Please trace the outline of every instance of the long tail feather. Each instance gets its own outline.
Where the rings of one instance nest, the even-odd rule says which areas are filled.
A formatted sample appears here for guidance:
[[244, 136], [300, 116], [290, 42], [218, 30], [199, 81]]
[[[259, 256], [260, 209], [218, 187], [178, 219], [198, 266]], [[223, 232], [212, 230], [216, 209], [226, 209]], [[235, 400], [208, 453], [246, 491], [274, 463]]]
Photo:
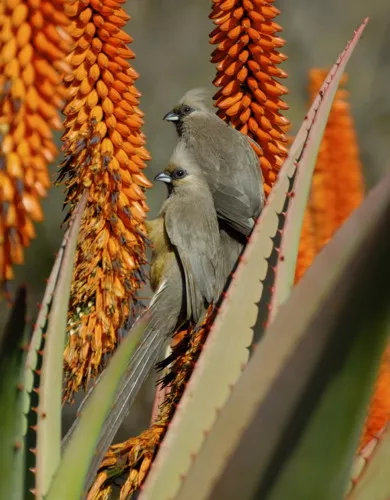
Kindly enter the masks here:
[[159, 356], [166, 339], [159, 331], [153, 330], [146, 333], [143, 341], [132, 358], [129, 364], [129, 368], [117, 394], [116, 401], [105, 421], [102, 427], [99, 440], [97, 444], [93, 460], [86, 478], [86, 486], [89, 488], [95, 477], [96, 473], [107, 450], [114, 438], [125, 417], [126, 417], [142, 385], [150, 373]]
[[[120, 426], [127, 415], [142, 385], [152, 370], [156, 362], [165, 342], [177, 324], [181, 309], [182, 290], [180, 284], [180, 271], [178, 270], [169, 280], [162, 283], [152, 299], [147, 311], [149, 318], [148, 325], [144, 334], [142, 341], [129, 361], [127, 369], [122, 379], [116, 394], [114, 403], [102, 426], [99, 440], [96, 445], [96, 451], [87, 476], [86, 484], [88, 488], [94, 479], [106, 451], [112, 442]], [[77, 428], [83, 409], [87, 405], [95, 387], [91, 387], [87, 393], [79, 409], [79, 414], [72, 426], [62, 441], [62, 449], [64, 450]], [[104, 376], [104, 371], [99, 377], [96, 383]]]

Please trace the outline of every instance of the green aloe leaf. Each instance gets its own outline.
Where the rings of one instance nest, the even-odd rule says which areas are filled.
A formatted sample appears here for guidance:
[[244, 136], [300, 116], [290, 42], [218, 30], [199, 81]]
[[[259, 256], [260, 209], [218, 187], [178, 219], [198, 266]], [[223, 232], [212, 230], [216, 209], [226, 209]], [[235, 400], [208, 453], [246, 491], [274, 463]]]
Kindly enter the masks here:
[[[272, 240], [278, 231], [279, 217], [288, 207], [290, 180], [294, 178], [297, 168], [297, 162], [302, 156], [304, 149], [308, 147], [312, 136], [318, 134], [317, 129], [323, 130], [329, 108], [328, 99], [316, 99], [305, 120], [292, 146], [288, 157], [281, 169], [278, 179], [256, 224], [223, 302], [205, 345], [155, 461], [142, 492], [141, 498], [158, 498], [162, 500], [174, 497], [180, 486], [182, 476], [186, 474], [191, 465], [192, 458], [199, 450], [204, 440], [206, 432], [213, 426], [219, 410], [223, 406], [249, 357], [248, 347], [253, 343], [254, 333], [258, 340], [261, 335], [263, 326], [259, 320], [259, 302], [262, 297], [268, 266], [268, 258], [274, 249]], [[345, 66], [364, 28], [365, 24], [356, 33], [353, 40], [341, 55], [335, 67], [331, 72], [331, 80], [324, 93], [334, 93]], [[308, 167], [308, 183], [313, 170], [312, 165], [306, 166], [302, 164], [299, 168], [305, 171]], [[311, 154], [306, 160], [314, 162], [315, 158]], [[320, 114], [321, 119], [315, 119]]]
[[0, 441], [1, 445], [0, 460], [0, 491], [2, 499], [19, 500], [23, 498], [24, 462], [24, 445], [22, 432], [24, 423], [23, 408], [23, 365], [27, 349], [26, 332], [26, 291], [23, 287], [18, 290], [9, 319], [0, 337], [0, 399], [1, 403], [0, 420]]
[[[311, 182], [319, 149], [333, 101], [341, 78], [350, 55], [354, 47], [352, 42], [328, 74], [305, 120], [308, 123], [312, 122], [313, 126], [307, 129], [301, 128], [299, 134], [306, 135], [306, 144], [297, 159], [297, 168], [293, 185], [292, 196], [286, 216], [285, 224], [281, 236], [281, 241], [279, 251], [279, 259], [276, 269], [276, 278], [273, 287], [274, 291], [272, 295], [270, 306], [270, 322], [275, 316], [279, 307], [288, 297], [294, 284], [296, 264], [303, 220], [311, 186]], [[354, 39], [356, 44], [368, 22], [368, 17], [362, 24], [356, 33]]]
[[39, 392], [39, 402], [37, 410], [37, 418], [36, 493], [39, 499], [45, 496], [49, 488], [53, 476], [60, 462], [61, 444], [61, 418], [62, 396], [62, 382], [63, 364], [62, 357], [65, 340], [68, 306], [74, 259], [80, 225], [88, 193], [85, 193], [76, 208], [68, 230], [64, 237], [61, 247], [64, 253], [54, 291], [46, 329], [46, 336], [43, 354]]
[[43, 336], [46, 332], [49, 312], [52, 304], [54, 291], [57, 283], [63, 259], [66, 242], [69, 235], [68, 231], [64, 237], [64, 240], [58, 252], [51, 272], [47, 284], [42, 302], [40, 306], [39, 313], [34, 327], [29, 350], [26, 360], [25, 379], [26, 380], [25, 387], [26, 394], [29, 394], [33, 388], [34, 382], [34, 373], [33, 373], [37, 366], [39, 358], [38, 352], [42, 347]]
[[390, 172], [371, 193], [363, 204], [348, 220], [318, 257], [280, 310], [221, 412], [202, 449], [198, 455], [176, 498], [186, 500], [222, 499], [303, 500], [341, 500], [348, 482], [351, 465], [360, 435], [371, 390], [389, 330], [390, 276], [390, 239], [384, 236], [390, 215]]
[[115, 395], [120, 382], [128, 367], [128, 362], [131, 357], [141, 338], [147, 321], [147, 314], [145, 317], [136, 324], [115, 352], [108, 366], [98, 381], [81, 414], [78, 418], [78, 424], [66, 445], [61, 463], [52, 482], [50, 490], [45, 500], [72, 499], [77, 499], [81, 497], [86, 481], [86, 477], [95, 452], [95, 447], [98, 442], [101, 427], [115, 399]]
[[390, 422], [384, 430], [384, 432], [374, 440], [375, 447], [373, 451], [369, 450], [363, 452], [366, 457], [357, 457], [356, 462], [365, 458], [366, 464], [355, 486], [347, 497], [347, 500], [388, 500], [390, 496], [389, 463], [390, 465]]
[[25, 489], [26, 493], [30, 489], [35, 489], [35, 475], [28, 469], [34, 469], [36, 465], [36, 455], [30, 451], [36, 449], [36, 433], [37, 415], [36, 410], [39, 400], [38, 395], [35, 391], [39, 389], [42, 360], [42, 352], [44, 352], [45, 334], [47, 329], [49, 313], [52, 305], [54, 291], [57, 283], [64, 256], [65, 246], [69, 233], [68, 231], [58, 252], [52, 269], [50, 274], [31, 338], [29, 349], [26, 357], [24, 377], [24, 412], [25, 418], [23, 431], [25, 435], [26, 447], [26, 469], [27, 473], [25, 481]]

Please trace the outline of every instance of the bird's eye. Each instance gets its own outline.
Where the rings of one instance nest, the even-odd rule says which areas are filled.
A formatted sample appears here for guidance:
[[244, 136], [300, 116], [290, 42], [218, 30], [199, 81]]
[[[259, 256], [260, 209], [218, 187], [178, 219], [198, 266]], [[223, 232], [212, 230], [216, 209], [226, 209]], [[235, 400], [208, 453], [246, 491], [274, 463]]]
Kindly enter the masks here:
[[176, 171], [175, 169], [174, 177], [178, 179], [185, 177], [186, 173], [187, 172], [183, 169], [177, 169]]
[[183, 114], [189, 114], [192, 110], [193, 109], [189, 106], [185, 105], [186, 106], [183, 106], [182, 110]]

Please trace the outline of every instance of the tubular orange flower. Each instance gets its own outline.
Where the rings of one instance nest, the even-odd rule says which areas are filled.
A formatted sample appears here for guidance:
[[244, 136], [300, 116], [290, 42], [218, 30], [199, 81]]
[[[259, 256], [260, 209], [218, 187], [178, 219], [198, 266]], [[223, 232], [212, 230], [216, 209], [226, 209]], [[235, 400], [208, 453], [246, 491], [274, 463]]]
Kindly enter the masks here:
[[213, 8], [210, 17], [216, 26], [210, 37], [210, 43], [217, 45], [212, 55], [212, 62], [216, 63], [217, 75], [213, 83], [220, 89], [215, 96], [218, 115], [243, 133], [248, 135], [260, 145], [261, 149], [254, 147], [260, 159], [265, 185], [265, 193], [268, 195], [287, 153], [285, 132], [290, 122], [279, 112], [289, 108], [280, 97], [287, 93], [287, 89], [274, 78], [284, 78], [288, 75], [277, 66], [287, 58], [277, 50], [285, 44], [284, 40], [275, 34], [283, 29], [272, 20], [281, 12], [272, 5], [273, 0], [213, 0]]
[[[311, 196], [302, 232], [300, 247], [300, 256], [306, 253], [312, 254], [313, 246], [312, 241], [307, 239], [308, 234], [314, 234], [316, 253], [325, 245], [344, 221], [361, 202], [364, 196], [364, 186], [355, 130], [349, 104], [347, 100], [349, 94], [343, 89], [339, 89], [336, 94], [318, 156], [313, 179]], [[360, 450], [380, 431], [389, 420], [390, 416], [390, 347], [388, 347], [383, 357], [360, 445]], [[327, 74], [327, 70], [319, 69], [313, 69], [310, 73], [310, 80], [309, 89], [311, 101], [315, 98]], [[302, 276], [310, 263], [298, 258], [296, 281]], [[340, 85], [345, 85], [348, 76], [344, 75]], [[311, 218], [312, 226], [308, 226]]]
[[145, 262], [145, 231], [144, 222], [148, 209], [143, 191], [151, 185], [142, 172], [150, 155], [144, 147], [145, 139], [141, 131], [143, 113], [138, 108], [140, 94], [133, 84], [138, 75], [128, 62], [135, 55], [126, 45], [133, 40], [121, 29], [130, 18], [120, 6], [122, 0], [77, 0], [66, 4], [66, 13], [72, 20], [69, 31], [75, 42], [75, 48], [70, 59], [73, 72], [67, 77], [68, 99], [64, 109], [66, 131], [63, 137], [66, 160], [62, 166], [60, 178], [65, 178], [67, 192], [66, 203], [72, 208], [87, 187], [89, 194], [78, 243], [69, 309], [69, 338], [64, 355], [67, 384], [65, 395], [67, 399], [102, 368], [103, 356], [113, 351], [117, 344], [121, 327], [137, 305], [135, 293], [143, 281], [142, 267]]
[[[337, 91], [326, 128], [317, 161], [314, 174], [309, 208], [312, 214], [317, 250], [321, 249], [329, 240], [342, 223], [361, 202], [364, 196], [362, 168], [359, 158], [358, 146], [349, 104], [347, 100], [348, 92], [342, 88]], [[312, 101], [315, 97], [328, 72], [322, 69], [313, 69], [310, 73], [310, 79], [309, 90]], [[345, 85], [347, 78], [345, 74], [340, 85]]]
[[[364, 196], [362, 169], [359, 157], [357, 141], [346, 90], [341, 88], [337, 91], [320, 148], [313, 177], [311, 194], [302, 230], [296, 273], [296, 282], [302, 276], [311, 263], [315, 255], [331, 238], [335, 232], [356, 207], [360, 204]], [[327, 69], [311, 69], [309, 76], [309, 86], [310, 102], [314, 100], [327, 74]], [[345, 85], [348, 76], [344, 75], [340, 85]]]
[[299, 281], [306, 271], [311, 265], [315, 257], [316, 253], [316, 246], [314, 230], [313, 225], [312, 215], [310, 211], [306, 209], [304, 216], [301, 232], [298, 252], [295, 276], [295, 284]]
[[13, 278], [13, 265], [23, 263], [23, 247], [28, 246], [35, 233], [33, 222], [42, 220], [43, 216], [39, 200], [45, 196], [50, 183], [47, 165], [54, 160], [57, 153], [52, 137], [51, 128], [60, 129], [61, 125], [57, 111], [62, 105], [62, 100], [65, 96], [65, 89], [61, 82], [61, 73], [69, 68], [64, 61], [65, 55], [69, 53], [71, 40], [64, 30], [69, 21], [62, 11], [62, 0], [42, 0], [38, 2], [31, 0], [5, 0], [0, 3], [0, 267], [0, 283]]

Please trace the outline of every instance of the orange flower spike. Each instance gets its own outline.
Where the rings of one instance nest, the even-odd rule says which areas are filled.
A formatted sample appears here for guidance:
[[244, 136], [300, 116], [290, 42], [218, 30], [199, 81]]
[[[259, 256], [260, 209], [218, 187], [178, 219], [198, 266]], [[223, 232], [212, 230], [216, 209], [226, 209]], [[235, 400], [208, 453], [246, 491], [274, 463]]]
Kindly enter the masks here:
[[50, 183], [48, 164], [53, 161], [57, 153], [52, 137], [51, 129], [61, 129], [61, 123], [58, 114], [65, 92], [60, 73], [69, 69], [64, 60], [71, 47], [71, 40], [64, 29], [69, 22], [64, 14], [61, 0], [42, 0], [38, 3], [32, 0], [5, 0], [0, 3], [0, 265], [0, 282], [4, 282], [13, 278], [13, 265], [23, 263], [23, 250], [35, 236], [33, 222], [42, 220], [43, 216], [39, 200], [45, 196]]
[[[362, 201], [364, 197], [364, 185], [356, 135], [348, 101], [348, 93], [343, 89], [339, 89], [336, 94], [324, 135], [314, 173], [310, 203], [306, 215], [312, 218], [317, 249], [317, 253], [325, 245], [344, 221]], [[365, 427], [361, 440], [360, 451], [390, 419], [390, 348], [388, 347], [383, 356], [381, 365], [368, 413]], [[314, 99], [327, 74], [327, 70], [313, 69], [310, 73], [310, 84], [309, 89], [312, 101]], [[304, 251], [306, 244], [304, 240], [304, 228], [299, 251]], [[340, 86], [345, 85], [348, 76], [344, 75]], [[299, 270], [299, 265], [297, 269], [297, 277]]]
[[346, 91], [340, 90], [333, 106], [332, 126], [329, 131], [329, 142], [332, 146], [330, 153], [331, 155], [331, 161], [338, 165], [335, 188], [336, 208], [335, 221], [336, 227], [339, 227], [345, 220], [360, 204], [364, 197], [364, 185], [362, 173], [362, 166], [360, 160], [356, 134], [352, 117], [351, 118], [350, 106], [347, 100], [349, 95]]
[[219, 116], [243, 133], [253, 138], [261, 147], [255, 149], [260, 158], [261, 166], [264, 178], [266, 195], [268, 195], [287, 154], [287, 138], [285, 134], [289, 125], [289, 120], [280, 113], [289, 107], [281, 100], [281, 96], [287, 93], [287, 88], [279, 83], [275, 78], [284, 78], [288, 75], [277, 66], [287, 58], [277, 50], [286, 42], [275, 34], [282, 28], [272, 20], [280, 13], [271, 0], [213, 0], [213, 8], [210, 17], [216, 26], [210, 36], [210, 42], [217, 46], [212, 55], [212, 62], [216, 63], [217, 75], [214, 81], [214, 85], [221, 88], [214, 97]]
[[138, 75], [130, 65], [127, 59], [135, 58], [133, 52], [125, 45], [133, 40], [121, 30], [129, 18], [121, 7], [122, 0], [111, 0], [107, 3], [100, 0], [77, 0], [66, 3], [65, 10], [71, 21], [69, 32], [76, 44], [70, 58], [72, 73], [67, 79], [68, 99], [64, 109], [65, 119], [64, 149], [66, 157], [60, 172], [60, 179], [64, 179], [67, 191], [66, 203], [72, 209], [86, 187], [90, 190], [77, 250], [70, 302], [69, 323], [69, 339], [64, 355], [67, 384], [65, 399], [71, 399], [73, 393], [85, 384], [103, 368], [103, 357], [114, 350], [119, 340], [119, 332], [129, 315], [134, 315], [137, 304], [135, 293], [143, 282], [142, 266], [146, 263], [144, 220], [148, 209], [143, 191], [151, 185], [142, 172], [150, 155], [144, 147], [145, 138], [141, 130], [142, 114], [138, 107], [140, 94], [133, 85]]
[[311, 265], [315, 257], [316, 253], [316, 248], [314, 230], [312, 216], [310, 211], [306, 209], [304, 216], [300, 239], [298, 252], [296, 269], [295, 276], [295, 284], [299, 281], [306, 271]]
[[[319, 152], [313, 178], [311, 196], [309, 206], [312, 216], [315, 232], [316, 243], [318, 252], [326, 244], [341, 224], [361, 202], [364, 196], [362, 168], [359, 158], [357, 142], [349, 105], [347, 101], [348, 95], [345, 90], [339, 89], [336, 94]], [[319, 69], [313, 69], [310, 73], [309, 93], [312, 101], [316, 96], [327, 74], [327, 70]], [[345, 74], [340, 85], [345, 85], [347, 78]]]

